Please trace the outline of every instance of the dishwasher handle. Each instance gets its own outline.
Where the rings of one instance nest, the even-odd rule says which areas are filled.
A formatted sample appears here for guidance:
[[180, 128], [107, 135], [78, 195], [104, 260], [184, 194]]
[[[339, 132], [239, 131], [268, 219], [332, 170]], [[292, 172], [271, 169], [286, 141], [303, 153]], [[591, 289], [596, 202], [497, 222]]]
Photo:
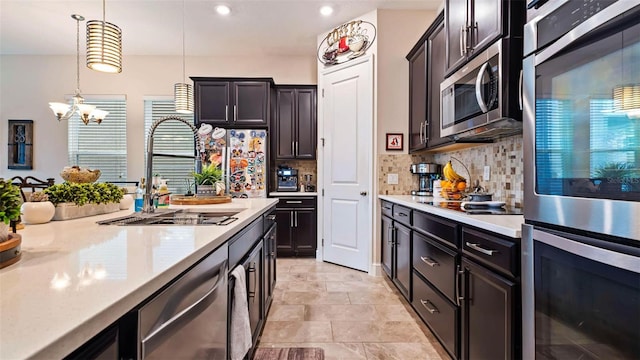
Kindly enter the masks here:
[[[142, 339], [142, 358], [146, 358], [147, 354], [151, 354], [155, 349], [165, 341], [168, 336], [195, 318], [212, 304], [215, 302], [221, 291], [227, 290], [224, 285], [226, 281], [226, 276], [228, 269], [228, 261], [225, 260], [216, 273], [218, 279], [214, 285], [200, 298], [190, 305], [169, 319], [159, 324], [155, 325], [149, 335]], [[160, 321], [164, 314], [160, 314]], [[163, 313], [167, 312], [165, 307]], [[178, 297], [183, 294], [177, 294]]]

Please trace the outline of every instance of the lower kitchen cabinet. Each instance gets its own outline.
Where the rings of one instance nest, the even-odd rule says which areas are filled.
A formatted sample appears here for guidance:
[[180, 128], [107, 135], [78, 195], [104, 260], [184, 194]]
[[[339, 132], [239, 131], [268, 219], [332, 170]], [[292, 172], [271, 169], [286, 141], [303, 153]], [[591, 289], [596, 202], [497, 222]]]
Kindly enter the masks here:
[[401, 206], [382, 201], [382, 222], [381, 226], [382, 236], [382, 268], [407, 300], [411, 300], [411, 251], [412, 231], [410, 227], [411, 219], [411, 209]]
[[411, 299], [411, 240], [412, 232], [410, 228], [401, 224], [394, 222], [395, 271], [393, 278], [392, 276], [393, 281], [403, 295], [409, 300]]
[[315, 257], [317, 246], [317, 222], [316, 197], [293, 197], [281, 197], [276, 209], [277, 236], [277, 257]]
[[381, 263], [383, 271], [388, 275], [386, 276], [392, 277], [393, 255], [393, 223], [392, 219], [386, 216], [382, 216], [381, 231], [382, 231], [381, 236], [382, 241], [381, 252]]
[[517, 322], [514, 301], [517, 289], [517, 284], [465, 258], [462, 262], [462, 283], [461, 302], [463, 331], [462, 336], [462, 359], [511, 359], [519, 357], [516, 335]]
[[276, 217], [275, 213], [265, 215], [265, 224], [268, 220], [273, 223], [268, 229], [263, 238], [264, 254], [264, 282], [265, 304], [265, 318], [273, 299], [273, 292], [275, 288], [276, 278], [276, 233], [277, 233], [275, 221]]

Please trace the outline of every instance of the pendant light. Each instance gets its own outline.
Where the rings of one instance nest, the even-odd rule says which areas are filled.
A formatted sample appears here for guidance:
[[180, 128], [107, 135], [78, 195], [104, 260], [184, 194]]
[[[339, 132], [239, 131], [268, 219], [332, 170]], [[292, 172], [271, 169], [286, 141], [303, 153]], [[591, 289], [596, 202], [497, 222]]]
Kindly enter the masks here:
[[86, 32], [87, 36], [87, 67], [97, 71], [111, 73], [120, 73], [122, 70], [122, 33], [119, 27], [114, 24], [105, 21], [105, 0], [103, 0], [103, 15], [102, 20], [92, 20], [87, 22]]
[[640, 115], [640, 84], [626, 84], [614, 87], [613, 93], [614, 105], [614, 110], [620, 112], [624, 112], [633, 115]]
[[56, 117], [58, 121], [67, 120], [77, 111], [84, 124], [87, 125], [92, 117], [99, 125], [108, 113], [107, 111], [99, 110], [94, 105], [84, 104], [84, 99], [81, 95], [80, 86], [80, 64], [79, 35], [79, 22], [85, 19], [83, 16], [76, 14], [70, 15], [76, 22], [76, 88], [72, 106], [66, 103], [50, 102], [49, 105]]
[[183, 0], [182, 19], [182, 61], [183, 83], [174, 83], [174, 95], [175, 109], [177, 113], [192, 114], [194, 110], [193, 93], [193, 85], [185, 83], [185, 11], [185, 1]]

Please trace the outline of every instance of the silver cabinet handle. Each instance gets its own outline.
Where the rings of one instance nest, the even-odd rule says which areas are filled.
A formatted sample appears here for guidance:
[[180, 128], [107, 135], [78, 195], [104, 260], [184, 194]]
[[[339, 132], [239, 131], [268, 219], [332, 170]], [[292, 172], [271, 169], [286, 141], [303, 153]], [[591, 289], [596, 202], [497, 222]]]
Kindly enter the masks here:
[[384, 206], [382, 207], [387, 210], [391, 210], [393, 208]]
[[299, 145], [297, 141], [295, 143], [295, 151], [294, 155], [298, 156], [299, 154], [299, 148], [298, 144]]
[[367, 195], [367, 191], [361, 191], [360, 194], [362, 196], [366, 196]]
[[[435, 307], [433, 303], [432, 303], [428, 300], [425, 301], [425, 300], [420, 299], [421, 304], [426, 308], [428, 312], [432, 314], [437, 313], [439, 313], [439, 310]], [[433, 307], [428, 306], [428, 304], [431, 304]]]
[[478, 104], [483, 113], [486, 113], [488, 110], [487, 105], [482, 97], [481, 86], [482, 78], [489, 64], [488, 62], [485, 62], [480, 69], [477, 75], [475, 87], [475, 93]]
[[387, 231], [389, 236], [388, 237], [388, 243], [393, 244], [393, 227], [390, 225], [389, 224]]
[[298, 227], [298, 214], [296, 210], [294, 213], [295, 225], [295, 227]]
[[288, 204], [302, 204], [302, 201], [300, 200], [295, 201], [293, 200], [289, 200], [285, 202]]
[[294, 228], [292, 227], [294, 227], [293, 218], [293, 211], [291, 211], [290, 214], [290, 227]]
[[237, 120], [237, 105], [234, 105], [234, 109], [233, 107], [234, 113], [234, 122], [238, 121]]
[[225, 105], [225, 122], [228, 122], [228, 105]]
[[273, 221], [276, 219], [276, 215], [267, 215], [267, 219]]
[[466, 25], [462, 25], [460, 31], [460, 38], [459, 36], [460, 42], [460, 55], [462, 58], [465, 54], [466, 48], [466, 44], [463, 45], [463, 41]]
[[519, 86], [518, 91], [519, 89], [519, 109], [522, 110], [523, 110], [523, 70], [520, 70], [519, 79]]
[[399, 212], [398, 215], [401, 216], [406, 217], [409, 215], [404, 213]]
[[456, 265], [456, 271], [454, 280], [455, 282], [454, 295], [457, 306], [461, 306], [461, 301], [464, 300], [464, 296], [460, 296], [462, 295], [461, 289], [460, 291], [461, 281], [461, 277], [464, 273], [464, 271], [461, 267], [460, 265]]
[[495, 253], [499, 253], [498, 252], [497, 250], [491, 250], [480, 247], [480, 244], [466, 242], [466, 245], [471, 248], [477, 251], [487, 255], [491, 256]]
[[291, 144], [292, 155], [295, 155], [295, 148], [294, 141], [292, 141]]
[[440, 264], [432, 259], [428, 257], [421, 256], [421, 260], [426, 264], [431, 267], [439, 266]]
[[420, 143], [421, 145], [423, 142], [423, 129], [424, 123], [422, 122], [421, 121], [419, 133]]

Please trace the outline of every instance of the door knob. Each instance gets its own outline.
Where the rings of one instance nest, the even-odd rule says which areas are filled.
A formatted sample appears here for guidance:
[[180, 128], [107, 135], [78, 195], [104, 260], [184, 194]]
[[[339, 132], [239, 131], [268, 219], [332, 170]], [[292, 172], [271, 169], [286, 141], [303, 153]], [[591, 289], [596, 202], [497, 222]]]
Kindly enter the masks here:
[[367, 194], [367, 192], [365, 191], [361, 191], [360, 194], [362, 196], [366, 196]]

